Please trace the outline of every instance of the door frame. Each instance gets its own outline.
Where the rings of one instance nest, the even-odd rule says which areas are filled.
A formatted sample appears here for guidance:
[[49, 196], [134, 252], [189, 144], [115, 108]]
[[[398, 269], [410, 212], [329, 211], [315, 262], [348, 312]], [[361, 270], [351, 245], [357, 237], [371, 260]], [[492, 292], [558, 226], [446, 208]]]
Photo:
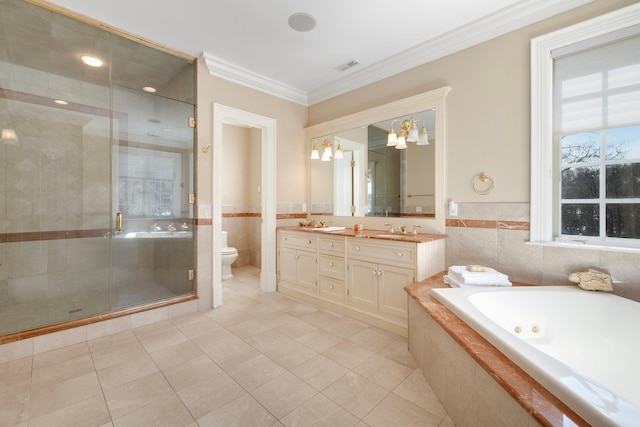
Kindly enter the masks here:
[[222, 174], [223, 157], [222, 138], [224, 124], [261, 129], [261, 145], [261, 264], [260, 289], [265, 292], [272, 292], [276, 290], [276, 139], [276, 119], [274, 119], [213, 102], [212, 183], [212, 269], [213, 295], [212, 307], [219, 307], [222, 303], [222, 285], [221, 250], [222, 212], [221, 189], [224, 184]]

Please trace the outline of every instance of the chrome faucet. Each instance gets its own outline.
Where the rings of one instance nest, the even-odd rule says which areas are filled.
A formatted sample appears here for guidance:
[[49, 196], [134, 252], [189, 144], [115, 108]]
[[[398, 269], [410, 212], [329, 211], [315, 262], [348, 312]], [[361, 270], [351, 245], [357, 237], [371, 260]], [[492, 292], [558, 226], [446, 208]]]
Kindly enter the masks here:
[[415, 235], [419, 234], [418, 233], [417, 229], [421, 228], [421, 226], [419, 225], [413, 225], [413, 228], [412, 233]]
[[156, 223], [155, 222], [151, 228], [151, 231], [154, 232], [156, 232], [161, 231], [161, 227]]
[[389, 231], [390, 233], [394, 233], [395, 232], [393, 227], [391, 223], [385, 223], [384, 225], [389, 227]]
[[176, 228], [173, 224], [169, 224], [166, 228], [167, 231], [173, 232], [177, 229]]
[[406, 229], [407, 228], [403, 225], [399, 227], [400, 232], [404, 234], [408, 233], [407, 232]]

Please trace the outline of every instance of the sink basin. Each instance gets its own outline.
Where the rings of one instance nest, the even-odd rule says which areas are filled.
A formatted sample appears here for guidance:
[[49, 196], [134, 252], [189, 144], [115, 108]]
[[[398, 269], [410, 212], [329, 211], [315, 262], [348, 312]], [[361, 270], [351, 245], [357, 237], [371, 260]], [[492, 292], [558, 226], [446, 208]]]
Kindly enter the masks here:
[[411, 237], [411, 235], [405, 234], [376, 234], [378, 235], [374, 235], [374, 237], [382, 238], [393, 239], [402, 240]]

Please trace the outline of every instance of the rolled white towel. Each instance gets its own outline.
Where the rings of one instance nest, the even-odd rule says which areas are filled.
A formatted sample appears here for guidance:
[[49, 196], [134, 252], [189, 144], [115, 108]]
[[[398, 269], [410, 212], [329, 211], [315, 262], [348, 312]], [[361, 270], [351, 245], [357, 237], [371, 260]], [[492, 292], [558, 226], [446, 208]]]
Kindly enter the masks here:
[[483, 285], [506, 286], [511, 286], [511, 282], [508, 280], [508, 276], [495, 270], [495, 269], [489, 267], [485, 267], [485, 271], [468, 271], [465, 266], [451, 266], [448, 271], [448, 275], [455, 278], [458, 283], [469, 285]]
[[449, 285], [453, 288], [480, 288], [499, 287], [503, 287], [512, 286], [511, 282], [502, 282], [495, 284], [477, 284], [475, 285], [462, 283], [452, 276], [445, 275], [443, 278], [443, 282]]
[[322, 231], [326, 232], [341, 231], [345, 230], [345, 227], [343, 226], [329, 226], [331, 227], [313, 228], [312, 231]]

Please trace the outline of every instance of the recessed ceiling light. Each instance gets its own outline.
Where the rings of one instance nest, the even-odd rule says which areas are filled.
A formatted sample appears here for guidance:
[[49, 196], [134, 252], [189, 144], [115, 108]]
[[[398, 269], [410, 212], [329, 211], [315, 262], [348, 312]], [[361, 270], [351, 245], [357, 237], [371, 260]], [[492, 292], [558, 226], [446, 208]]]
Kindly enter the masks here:
[[103, 61], [95, 57], [87, 55], [81, 55], [80, 58], [85, 64], [94, 67], [99, 67], [103, 65]]
[[146, 87], [143, 87], [143, 90], [149, 93], [155, 93], [156, 91], [156, 89], [152, 87], [148, 86], [144, 86]]
[[315, 17], [309, 14], [305, 13], [294, 13], [289, 17], [288, 22], [289, 25], [293, 30], [301, 32], [307, 32], [313, 30], [316, 26], [317, 22]]
[[54, 103], [61, 105], [68, 105], [68, 102], [63, 100], [57, 99], [53, 101], [56, 102]]

